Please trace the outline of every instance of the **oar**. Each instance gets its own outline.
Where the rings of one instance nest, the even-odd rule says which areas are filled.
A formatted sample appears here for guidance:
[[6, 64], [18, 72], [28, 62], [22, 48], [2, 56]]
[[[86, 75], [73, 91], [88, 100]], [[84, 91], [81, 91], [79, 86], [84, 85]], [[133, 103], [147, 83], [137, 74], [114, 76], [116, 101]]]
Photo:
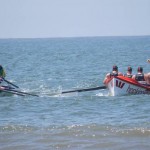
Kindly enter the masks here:
[[61, 94], [69, 93], [76, 92], [81, 92], [90, 91], [102, 89], [106, 89], [108, 87], [104, 86], [98, 86], [100, 87], [88, 88], [82, 89], [78, 89], [66, 91], [62, 91]]
[[11, 89], [7, 89], [7, 91], [14, 92], [21, 94], [23, 94], [25, 97], [25, 95], [29, 95], [39, 97], [39, 95], [29, 93], [16, 90]]
[[9, 93], [21, 96], [26, 96], [23, 94], [19, 93], [12, 91], [10, 91], [5, 89], [1, 89], [0, 91], [7, 93]]
[[8, 86], [3, 86], [5, 85], [1, 86], [3, 88], [7, 90], [8, 89], [16, 89], [14, 87]]
[[12, 85], [13, 86], [17, 88], [20, 88], [18, 86], [12, 83], [4, 78], [2, 78], [5, 82]]

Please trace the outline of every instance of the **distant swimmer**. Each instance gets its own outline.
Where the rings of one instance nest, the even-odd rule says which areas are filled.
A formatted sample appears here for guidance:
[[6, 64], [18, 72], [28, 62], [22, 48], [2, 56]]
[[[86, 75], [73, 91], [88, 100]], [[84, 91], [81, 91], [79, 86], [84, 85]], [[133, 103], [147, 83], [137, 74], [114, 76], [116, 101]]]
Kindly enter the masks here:
[[127, 69], [127, 73], [123, 75], [126, 77], [131, 78], [132, 78], [133, 74], [132, 76], [132, 67], [129, 66]]
[[112, 69], [112, 72], [111, 72], [107, 74], [106, 75], [103, 81], [104, 85], [105, 83], [106, 85], [109, 80], [110, 79], [115, 76], [122, 76], [124, 75], [120, 72], [118, 72], [118, 68], [115, 64]]
[[147, 62], [150, 63], [150, 59], [148, 59]]

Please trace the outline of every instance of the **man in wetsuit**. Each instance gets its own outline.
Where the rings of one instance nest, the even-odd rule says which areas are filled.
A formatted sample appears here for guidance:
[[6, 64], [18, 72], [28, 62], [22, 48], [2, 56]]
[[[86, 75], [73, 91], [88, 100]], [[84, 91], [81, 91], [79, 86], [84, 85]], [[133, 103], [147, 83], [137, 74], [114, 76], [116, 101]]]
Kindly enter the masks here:
[[105, 77], [103, 81], [104, 84], [107, 84], [109, 80], [110, 79], [115, 76], [122, 76], [124, 75], [120, 72], [118, 72], [118, 68], [115, 64], [112, 69], [112, 72], [108, 73]]

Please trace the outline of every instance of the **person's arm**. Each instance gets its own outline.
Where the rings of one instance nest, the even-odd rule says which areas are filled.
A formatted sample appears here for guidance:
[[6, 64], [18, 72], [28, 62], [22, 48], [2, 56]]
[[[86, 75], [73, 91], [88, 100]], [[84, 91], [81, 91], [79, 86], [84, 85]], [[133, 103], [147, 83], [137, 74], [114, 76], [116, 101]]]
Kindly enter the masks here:
[[107, 78], [106, 76], [103, 81], [103, 84], [106, 84]]
[[133, 75], [132, 78], [133, 79], [135, 80], [135, 75]]
[[110, 73], [108, 73], [105, 77], [103, 81], [103, 84], [107, 84], [108, 79], [110, 79]]
[[0, 86], [0, 90], [4, 90], [5, 88]]
[[122, 76], [124, 75], [120, 72], [119, 71], [118, 76]]

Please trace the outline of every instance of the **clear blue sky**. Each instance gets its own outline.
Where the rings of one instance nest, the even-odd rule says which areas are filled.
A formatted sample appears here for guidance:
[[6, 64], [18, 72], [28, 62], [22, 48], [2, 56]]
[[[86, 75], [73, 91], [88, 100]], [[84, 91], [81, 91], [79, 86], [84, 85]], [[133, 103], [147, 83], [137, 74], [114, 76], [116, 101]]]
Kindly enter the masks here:
[[27, 37], [31, 38], [38, 37], [66, 37], [89, 36], [108, 36], [141, 35], [150, 35], [150, 0], [0, 0], [0, 38], [20, 38]]

